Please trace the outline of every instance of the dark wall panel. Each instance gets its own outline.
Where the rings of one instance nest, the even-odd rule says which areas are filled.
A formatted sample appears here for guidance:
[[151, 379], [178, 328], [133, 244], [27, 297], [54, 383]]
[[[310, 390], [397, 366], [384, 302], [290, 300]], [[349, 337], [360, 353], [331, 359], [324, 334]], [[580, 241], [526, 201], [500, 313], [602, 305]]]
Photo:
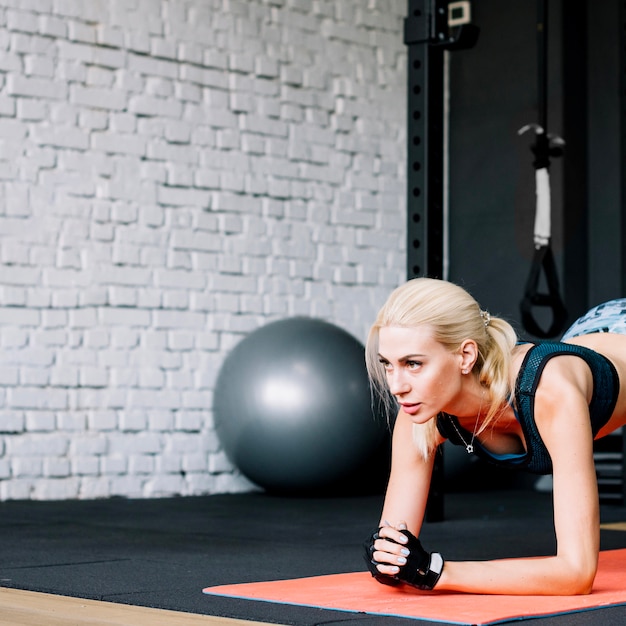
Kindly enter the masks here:
[[[475, 49], [451, 53], [450, 66], [450, 279], [465, 286], [494, 313], [503, 315], [521, 329], [518, 308], [533, 252], [532, 232], [534, 219], [535, 192], [533, 158], [530, 148], [534, 138], [531, 133], [519, 137], [516, 131], [526, 124], [537, 121], [537, 88], [536, 15], [535, 3], [524, 0], [475, 0], [472, 4], [473, 20], [482, 30]], [[560, 133], [561, 90], [558, 7], [554, 6], [550, 14], [549, 75], [548, 86], [549, 106], [548, 119], [549, 131]], [[560, 196], [561, 165], [557, 160], [552, 165], [553, 201], [557, 215]], [[559, 220], [553, 218], [554, 247], [558, 260], [561, 234]]]
[[589, 168], [590, 298], [592, 303], [626, 295], [621, 290], [619, 259], [623, 244], [620, 234], [620, 176], [619, 61], [619, 9], [617, 0], [591, 3], [588, 10], [589, 38], [588, 84], [589, 120]]
[[[519, 306], [533, 253], [532, 233], [536, 200], [531, 148], [532, 135], [517, 136], [518, 128], [537, 119], [537, 67], [536, 2], [525, 0], [473, 0], [472, 5], [473, 20], [482, 30], [476, 48], [450, 54], [450, 167], [449, 278], [466, 286], [492, 312], [502, 314], [521, 330]], [[621, 193], [620, 98], [620, 0], [597, 3], [590, 0], [550, 0], [549, 28], [548, 131], [563, 136], [568, 143], [564, 157], [552, 160], [552, 242], [570, 320], [597, 302], [621, 296], [625, 278], [621, 265], [625, 244]], [[569, 181], [564, 194], [564, 181]]]

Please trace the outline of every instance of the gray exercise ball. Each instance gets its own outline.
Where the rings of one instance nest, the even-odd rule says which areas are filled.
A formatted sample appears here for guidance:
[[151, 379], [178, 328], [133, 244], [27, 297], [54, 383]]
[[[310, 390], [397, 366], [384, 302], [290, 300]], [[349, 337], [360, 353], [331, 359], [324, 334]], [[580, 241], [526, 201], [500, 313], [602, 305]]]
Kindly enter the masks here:
[[365, 482], [386, 479], [385, 467], [388, 432], [385, 419], [373, 412], [369, 383], [365, 366], [363, 345], [347, 332], [325, 321], [306, 317], [294, 317], [270, 323], [249, 334], [229, 353], [219, 372], [214, 397], [215, 428], [226, 454], [245, 476], [268, 491], [301, 493], [331, 490], [340, 486], [344, 491], [368, 491]]

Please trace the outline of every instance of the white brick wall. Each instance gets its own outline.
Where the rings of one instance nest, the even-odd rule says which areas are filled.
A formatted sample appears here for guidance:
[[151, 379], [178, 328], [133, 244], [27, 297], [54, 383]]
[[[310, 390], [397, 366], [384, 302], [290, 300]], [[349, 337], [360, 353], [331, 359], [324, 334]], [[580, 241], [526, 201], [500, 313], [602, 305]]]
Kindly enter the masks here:
[[318, 316], [343, 327], [363, 341], [376, 311], [391, 288], [404, 278], [405, 186], [405, 54], [401, 33], [406, 0], [0, 0], [0, 499], [61, 499], [118, 496], [145, 497], [238, 491], [252, 487], [229, 463], [214, 432], [211, 411], [214, 382], [225, 355], [245, 334], [273, 320], [294, 315]]

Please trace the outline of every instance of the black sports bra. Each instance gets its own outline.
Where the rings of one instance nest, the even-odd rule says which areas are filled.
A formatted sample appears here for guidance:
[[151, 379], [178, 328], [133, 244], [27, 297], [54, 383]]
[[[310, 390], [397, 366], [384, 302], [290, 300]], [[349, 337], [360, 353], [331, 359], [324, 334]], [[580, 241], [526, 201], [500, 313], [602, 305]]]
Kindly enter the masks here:
[[[516, 381], [514, 410], [523, 432], [527, 449], [526, 453], [500, 455], [489, 451], [477, 440], [473, 441], [476, 455], [494, 464], [509, 468], [521, 469], [538, 474], [548, 474], [552, 472], [552, 461], [538, 431], [534, 418], [534, 405], [535, 393], [545, 366], [548, 360], [555, 356], [564, 355], [573, 355], [582, 358], [590, 368], [593, 380], [593, 390], [589, 408], [593, 437], [607, 423], [613, 413], [619, 392], [619, 377], [614, 365], [604, 356], [590, 349], [578, 345], [555, 342], [544, 342], [536, 345], [529, 349], [524, 358]], [[470, 441], [472, 434], [460, 425], [456, 417], [442, 413], [437, 419], [437, 426], [440, 433], [456, 445], [465, 445], [463, 438]]]

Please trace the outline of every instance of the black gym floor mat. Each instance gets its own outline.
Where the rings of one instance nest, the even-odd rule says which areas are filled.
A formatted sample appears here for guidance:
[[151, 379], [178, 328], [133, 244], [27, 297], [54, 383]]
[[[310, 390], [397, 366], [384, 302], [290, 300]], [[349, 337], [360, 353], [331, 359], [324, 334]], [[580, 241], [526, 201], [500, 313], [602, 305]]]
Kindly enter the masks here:
[[[302, 626], [356, 622], [365, 626], [428, 623], [424, 621], [372, 616], [203, 595], [202, 588], [223, 584], [282, 579], [364, 570], [360, 546], [377, 521], [383, 496], [299, 498], [252, 493], [201, 497], [145, 500], [112, 499], [92, 501], [0, 503], [0, 586], [203, 614]], [[448, 559], [478, 559], [551, 553], [554, 543], [550, 494], [524, 489], [447, 494], [445, 501], [445, 520], [426, 524], [422, 535], [425, 546], [441, 551]], [[626, 606], [534, 621], [552, 625], [626, 624]], [[626, 548], [626, 531], [602, 530], [602, 549]], [[603, 523], [626, 522], [626, 507], [606, 505], [602, 506]]]

